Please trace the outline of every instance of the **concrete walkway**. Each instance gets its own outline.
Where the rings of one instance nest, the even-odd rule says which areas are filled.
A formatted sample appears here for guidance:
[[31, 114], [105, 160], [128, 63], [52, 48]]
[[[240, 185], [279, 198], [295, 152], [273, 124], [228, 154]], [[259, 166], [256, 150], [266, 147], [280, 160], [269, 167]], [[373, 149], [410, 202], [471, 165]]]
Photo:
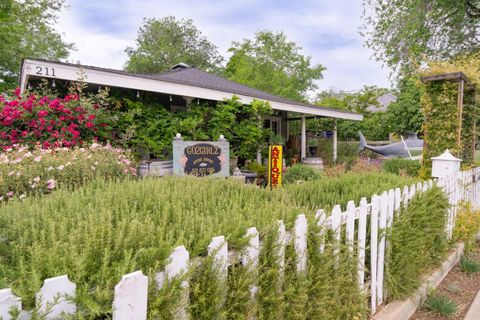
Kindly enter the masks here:
[[476, 320], [480, 319], [480, 291], [479, 291], [476, 296], [471, 306], [464, 319], [465, 320]]

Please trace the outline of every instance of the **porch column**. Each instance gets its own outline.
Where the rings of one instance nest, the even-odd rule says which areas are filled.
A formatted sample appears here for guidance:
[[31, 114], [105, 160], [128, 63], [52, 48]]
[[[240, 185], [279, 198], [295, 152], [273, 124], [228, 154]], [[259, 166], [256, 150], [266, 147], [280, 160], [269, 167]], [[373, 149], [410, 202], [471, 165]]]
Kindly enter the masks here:
[[[262, 164], [262, 157], [261, 150], [262, 149], [258, 148], [256, 156], [256, 160], [258, 164]], [[263, 124], [262, 119], [260, 116], [257, 116], [258, 123], [258, 127], [261, 129], [263, 128]]]
[[301, 120], [301, 161], [303, 161], [306, 156], [306, 122], [305, 115], [302, 115]]
[[333, 126], [333, 162], [336, 163], [337, 161], [337, 121], [338, 120], [334, 119]]

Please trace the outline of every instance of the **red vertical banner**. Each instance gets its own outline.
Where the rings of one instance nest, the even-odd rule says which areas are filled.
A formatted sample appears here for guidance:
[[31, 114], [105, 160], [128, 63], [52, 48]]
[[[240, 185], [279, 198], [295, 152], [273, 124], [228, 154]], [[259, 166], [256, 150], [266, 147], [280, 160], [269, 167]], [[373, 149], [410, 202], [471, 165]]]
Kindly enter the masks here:
[[279, 145], [269, 145], [269, 158], [268, 177], [269, 185], [270, 189], [281, 187], [282, 183], [283, 167], [283, 146]]

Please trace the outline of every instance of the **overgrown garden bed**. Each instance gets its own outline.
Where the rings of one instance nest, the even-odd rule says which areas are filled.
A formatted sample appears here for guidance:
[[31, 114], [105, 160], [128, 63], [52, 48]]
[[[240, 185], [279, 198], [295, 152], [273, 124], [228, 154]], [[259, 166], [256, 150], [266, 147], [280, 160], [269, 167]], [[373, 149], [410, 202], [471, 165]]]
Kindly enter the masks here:
[[[320, 242], [314, 216], [315, 210], [323, 207], [327, 208], [338, 203], [345, 207], [347, 200], [355, 200], [389, 188], [410, 184], [413, 180], [388, 174], [351, 174], [293, 185], [273, 192], [227, 180], [180, 178], [147, 179], [134, 181], [112, 182], [95, 180], [89, 184], [76, 190], [61, 188], [50, 195], [16, 200], [4, 205], [0, 214], [0, 233], [2, 237], [0, 248], [0, 287], [12, 287], [15, 293], [21, 296], [27, 308], [33, 306], [35, 293], [41, 286], [43, 279], [57, 275], [66, 274], [77, 284], [77, 304], [83, 315], [101, 317], [110, 315], [113, 288], [123, 274], [139, 269], [152, 276], [164, 266], [171, 251], [177, 245], [184, 244], [193, 256], [203, 255], [212, 236], [226, 235], [230, 247], [239, 251], [246, 245], [245, 230], [249, 227], [256, 226], [262, 236], [263, 248], [260, 254], [258, 302], [252, 306], [250, 298], [251, 275], [246, 267], [241, 265], [231, 267], [227, 292], [211, 276], [212, 266], [208, 259], [192, 271], [190, 311], [191, 315], [243, 318], [249, 313], [257, 314], [259, 318], [310, 319], [321, 313], [325, 319], [365, 317], [367, 297], [358, 290], [356, 274], [356, 258], [349, 256], [347, 248], [341, 249], [339, 258], [334, 257], [334, 246], [327, 246], [323, 255], [315, 249]], [[279, 282], [279, 266], [275, 257], [276, 248], [274, 222], [281, 218], [291, 230], [295, 217], [304, 212], [309, 222], [309, 267], [305, 278], [295, 272], [296, 259], [292, 246], [287, 246], [284, 281]], [[175, 284], [160, 291], [151, 290], [149, 308], [151, 315], [167, 317], [175, 308]], [[433, 203], [419, 196], [418, 203]]]

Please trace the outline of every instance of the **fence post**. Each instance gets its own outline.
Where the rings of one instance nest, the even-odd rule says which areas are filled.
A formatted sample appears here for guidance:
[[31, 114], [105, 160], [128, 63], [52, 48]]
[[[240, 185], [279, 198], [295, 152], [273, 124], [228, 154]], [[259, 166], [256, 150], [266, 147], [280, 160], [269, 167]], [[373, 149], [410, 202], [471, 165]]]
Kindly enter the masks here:
[[381, 199], [379, 223], [379, 228], [381, 232], [379, 244], [378, 249], [378, 254], [377, 287], [377, 305], [382, 304], [383, 300], [383, 286], [384, 274], [385, 252], [386, 230], [387, 223], [388, 209], [388, 205], [389, 199], [386, 191], [382, 193]]
[[[165, 271], [157, 274], [156, 277], [157, 288], [161, 288], [165, 283], [177, 277], [185, 275], [188, 271], [189, 265], [189, 253], [184, 246], [177, 246], [169, 256], [169, 263], [165, 267]], [[183, 291], [180, 302], [178, 308], [175, 312], [175, 319], [188, 319], [188, 310], [189, 297], [188, 293], [189, 289], [189, 283], [188, 279], [184, 279], [181, 284]]]
[[318, 210], [315, 217], [317, 224], [320, 229], [320, 232], [319, 237], [321, 242], [319, 250], [322, 254], [324, 252], [325, 244], [325, 239], [326, 227], [325, 223], [327, 218], [326, 217], [325, 211], [323, 209], [319, 209], [321, 210]]
[[350, 253], [353, 254], [354, 248], [355, 225], [355, 219], [356, 209], [355, 204], [351, 199], [347, 204], [347, 208], [346, 235], [346, 239], [348, 247]]
[[[254, 274], [255, 281], [257, 279], [258, 273], [257, 269], [259, 261], [259, 256], [260, 244], [258, 230], [254, 227], [247, 229], [246, 237], [249, 238], [249, 243], [244, 254], [242, 256], [242, 264], [247, 267], [249, 272]], [[258, 286], [254, 283], [250, 288], [252, 299], [254, 299], [256, 294], [258, 290]]]
[[340, 244], [341, 234], [340, 235], [341, 227], [341, 219], [342, 213], [340, 205], [335, 205], [333, 208], [331, 216], [330, 215], [331, 229], [334, 234], [334, 241], [335, 239], [334, 248], [334, 255], [338, 257], [339, 252], [340, 248]]
[[403, 206], [406, 207], [408, 205], [409, 197], [409, 190], [408, 186], [404, 186], [402, 193]]
[[148, 277], [143, 274], [142, 271], [137, 271], [126, 275], [123, 275], [121, 281], [116, 285], [114, 290], [113, 313], [113, 320], [145, 320], [147, 316], [148, 286]]
[[360, 289], [364, 289], [365, 269], [365, 254], [366, 240], [367, 218], [367, 201], [365, 197], [360, 200], [359, 208], [359, 212], [358, 235], [358, 280]]
[[0, 319], [8, 320], [12, 320], [11, 316], [10, 315], [10, 311], [15, 310], [21, 311], [22, 307], [22, 303], [20, 298], [19, 298], [13, 294], [10, 288], [6, 288], [8, 289], [4, 289], [0, 290]]
[[370, 221], [371, 225], [371, 235], [370, 243], [371, 251], [370, 249], [371, 279], [371, 313], [375, 315], [377, 303], [377, 273], [378, 239], [378, 216], [380, 208], [379, 207], [379, 198], [376, 194], [372, 196], [371, 205], [371, 217]]
[[214, 237], [209, 245], [207, 250], [209, 256], [214, 255], [214, 261], [216, 268], [218, 268], [220, 275], [220, 279], [223, 281], [227, 279], [228, 273], [228, 244], [225, 240], [225, 236], [217, 236], [219, 237]]
[[296, 265], [298, 273], [302, 273], [306, 271], [307, 261], [307, 220], [304, 214], [302, 214], [297, 216], [295, 223], [294, 230], [294, 247], [296, 255], [296, 261], [297, 261]]
[[40, 314], [45, 316], [45, 319], [56, 319], [64, 315], [76, 314], [76, 304], [70, 299], [75, 298], [76, 292], [76, 285], [69, 280], [67, 275], [62, 276], [46, 279], [41, 289], [36, 295], [36, 301]]
[[398, 215], [401, 206], [402, 200], [402, 196], [400, 188], [397, 188], [394, 190], [395, 194], [395, 199], [394, 210]]
[[410, 186], [409, 198], [410, 201], [415, 195], [416, 193], [416, 185], [414, 184]]

